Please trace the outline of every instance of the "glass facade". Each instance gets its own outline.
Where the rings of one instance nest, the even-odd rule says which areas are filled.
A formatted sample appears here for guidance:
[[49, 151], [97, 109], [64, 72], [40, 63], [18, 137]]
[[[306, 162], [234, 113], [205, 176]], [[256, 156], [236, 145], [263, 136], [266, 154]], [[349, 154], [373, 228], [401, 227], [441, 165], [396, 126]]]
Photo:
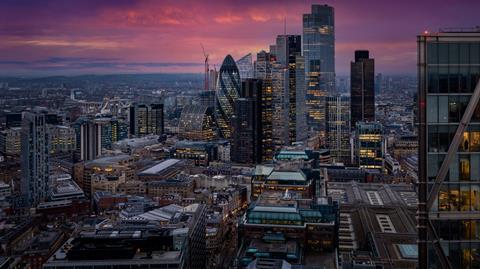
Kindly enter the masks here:
[[178, 134], [180, 139], [207, 141], [213, 140], [216, 136], [216, 128], [214, 122], [213, 108], [205, 106], [199, 105], [190, 105], [183, 108], [178, 127]]
[[334, 162], [341, 162], [347, 164], [351, 162], [350, 135], [350, 98], [346, 96], [328, 96], [326, 102], [326, 122], [327, 144]]
[[362, 121], [375, 121], [375, 100], [374, 77], [375, 76], [374, 69], [374, 59], [369, 58], [369, 51], [355, 51], [355, 62], [351, 62], [351, 91], [350, 95], [351, 99], [351, 119], [352, 127], [355, 127], [357, 122]]
[[312, 5], [312, 14], [303, 14], [303, 54], [305, 58], [305, 75], [307, 91], [306, 98], [307, 110], [307, 121], [310, 127], [318, 129], [322, 129], [325, 122], [324, 99], [327, 94], [335, 92], [335, 63], [334, 58], [335, 54], [334, 49], [334, 8], [327, 5]]
[[273, 128], [272, 124], [273, 118], [273, 101], [272, 80], [271, 71], [273, 59], [272, 54], [262, 51], [257, 54], [257, 59], [255, 63], [255, 78], [262, 80], [261, 109], [261, 123], [263, 131], [262, 138], [262, 160], [267, 161], [272, 160], [273, 156], [273, 145], [272, 134]]
[[[418, 37], [419, 61], [419, 81], [420, 157], [419, 176], [420, 186], [419, 196], [420, 202], [427, 200], [437, 175], [465, 111], [480, 77], [480, 32], [443, 32], [438, 34], [427, 34]], [[461, 136], [461, 142], [453, 157], [449, 170], [430, 210], [420, 207], [420, 213], [426, 215], [432, 223], [440, 240], [441, 247], [453, 268], [480, 268], [479, 214], [480, 206], [480, 106], [477, 106], [469, 123]], [[419, 246], [421, 268], [442, 268], [434, 248], [434, 237], [429, 233], [426, 238], [421, 236]], [[419, 234], [426, 228], [420, 223]]]
[[242, 80], [247, 79], [253, 78], [254, 76], [254, 71], [253, 58], [251, 53], [248, 53], [248, 54], [239, 59], [236, 63], [240, 73], [240, 77]]
[[356, 129], [356, 153], [357, 163], [361, 168], [374, 169], [383, 169], [384, 154], [383, 133], [383, 128], [380, 123], [364, 122], [357, 122]]
[[232, 137], [232, 118], [234, 114], [234, 101], [239, 98], [241, 83], [239, 71], [235, 62], [231, 55], [227, 55], [224, 60], [220, 69], [217, 84], [217, 96], [215, 112], [216, 116], [216, 120], [220, 131], [220, 135], [224, 138], [229, 139]]

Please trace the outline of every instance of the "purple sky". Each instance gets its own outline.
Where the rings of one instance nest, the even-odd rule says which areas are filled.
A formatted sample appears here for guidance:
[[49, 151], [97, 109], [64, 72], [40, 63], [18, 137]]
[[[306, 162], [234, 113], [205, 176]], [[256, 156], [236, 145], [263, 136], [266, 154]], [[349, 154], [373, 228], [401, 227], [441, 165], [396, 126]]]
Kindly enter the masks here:
[[203, 72], [202, 44], [210, 55], [211, 63], [219, 65], [225, 56], [230, 53], [236, 59], [249, 52], [255, 53], [273, 43], [277, 34], [283, 34], [283, 20], [287, 18], [287, 34], [301, 34], [302, 14], [309, 12], [311, 3], [328, 4], [335, 8], [336, 37], [336, 69], [338, 74], [348, 74], [354, 49], [368, 49], [376, 61], [376, 71], [388, 74], [416, 74], [416, 35], [426, 30], [433, 32], [442, 27], [468, 27], [480, 25], [480, 1], [402, 0], [379, 0], [305, 1], [283, 0], [204, 1], [196, 0], [103, 0], [1, 0], [0, 7], [0, 75], [52, 75], [75, 74], [163, 72]]

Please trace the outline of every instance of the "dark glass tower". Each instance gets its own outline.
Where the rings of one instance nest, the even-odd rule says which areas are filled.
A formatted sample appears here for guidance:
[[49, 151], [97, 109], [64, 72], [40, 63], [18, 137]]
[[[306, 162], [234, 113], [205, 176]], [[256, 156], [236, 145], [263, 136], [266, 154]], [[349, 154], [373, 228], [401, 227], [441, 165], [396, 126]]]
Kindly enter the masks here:
[[273, 101], [272, 78], [271, 71], [274, 58], [269, 52], [262, 51], [257, 54], [257, 59], [255, 63], [255, 78], [262, 80], [261, 107], [262, 140], [262, 161], [268, 161], [272, 160], [273, 156], [273, 133]]
[[419, 268], [480, 268], [480, 107], [478, 103], [480, 96], [480, 28], [472, 29], [426, 33], [417, 37], [418, 45], [418, 108], [419, 138], [418, 227]]
[[365, 50], [355, 51], [355, 61], [351, 63], [351, 125], [353, 129], [358, 121], [366, 122], [375, 120], [375, 99], [374, 76], [374, 59], [369, 58], [369, 52]]
[[234, 134], [232, 155], [232, 159], [234, 162], [245, 163], [261, 163], [263, 159], [262, 152], [264, 152], [263, 145], [262, 110], [262, 81], [258, 79], [247, 79], [242, 82], [242, 89], [240, 98], [235, 101], [235, 117], [233, 118]]
[[315, 129], [323, 129], [325, 124], [325, 96], [329, 93], [335, 92], [335, 57], [334, 44], [335, 40], [334, 27], [334, 8], [327, 5], [312, 5], [312, 10], [310, 14], [303, 14], [303, 54], [305, 58], [305, 75], [307, 91], [306, 99], [307, 105], [307, 119], [309, 126]]
[[220, 69], [217, 82], [216, 103], [215, 111], [216, 119], [219, 128], [220, 134], [223, 138], [228, 139], [232, 138], [232, 118], [234, 115], [234, 103], [239, 97], [241, 84], [239, 71], [235, 62], [231, 55], [227, 55], [224, 60]]
[[130, 107], [130, 133], [135, 136], [140, 137], [145, 136], [151, 134], [158, 135], [162, 135], [164, 131], [164, 123], [163, 104], [157, 103], [150, 104], [135, 104]]

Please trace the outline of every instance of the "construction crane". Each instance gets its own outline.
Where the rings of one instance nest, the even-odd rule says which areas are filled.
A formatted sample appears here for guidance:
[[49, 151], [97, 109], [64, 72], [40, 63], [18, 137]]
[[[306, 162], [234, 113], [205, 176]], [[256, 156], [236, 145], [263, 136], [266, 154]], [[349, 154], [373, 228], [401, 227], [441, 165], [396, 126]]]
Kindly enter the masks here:
[[202, 48], [203, 54], [205, 58], [204, 63], [205, 68], [204, 83], [205, 91], [208, 91], [209, 89], [209, 56], [210, 55], [206, 54], [203, 44], [200, 44]]

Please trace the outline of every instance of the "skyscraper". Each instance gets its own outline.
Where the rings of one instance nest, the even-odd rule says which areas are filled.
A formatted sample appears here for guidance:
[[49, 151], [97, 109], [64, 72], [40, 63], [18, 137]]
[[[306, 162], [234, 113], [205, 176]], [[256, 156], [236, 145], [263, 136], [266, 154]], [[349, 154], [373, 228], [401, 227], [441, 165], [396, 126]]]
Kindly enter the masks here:
[[268, 161], [272, 160], [274, 152], [273, 151], [273, 140], [272, 135], [273, 129], [273, 102], [272, 79], [271, 73], [272, 65], [274, 58], [269, 52], [262, 51], [257, 54], [257, 59], [255, 63], [255, 78], [262, 80], [261, 107], [261, 114], [262, 136], [262, 161]]
[[375, 99], [374, 76], [374, 59], [369, 59], [369, 52], [365, 50], [357, 50], [355, 53], [355, 61], [351, 63], [351, 119], [352, 127], [355, 127], [357, 122], [362, 121], [375, 121]]
[[480, 235], [478, 216], [480, 212], [480, 154], [480, 112], [478, 104], [480, 96], [480, 28], [442, 31], [438, 33], [426, 33], [417, 37], [418, 47], [418, 101], [419, 135], [418, 230], [419, 268], [479, 268], [480, 246], [478, 239]]
[[346, 96], [335, 95], [326, 97], [326, 122], [327, 145], [330, 151], [332, 157], [335, 162], [341, 162], [349, 165], [351, 157], [350, 136], [351, 127], [350, 126], [350, 98]]
[[273, 110], [272, 119], [272, 138], [274, 149], [278, 150], [285, 146], [290, 144], [289, 129], [289, 123], [288, 125], [289, 116], [288, 73], [288, 69], [283, 65], [276, 62], [272, 64], [271, 72], [272, 88], [272, 106]]
[[261, 163], [263, 159], [262, 152], [264, 152], [263, 145], [262, 110], [262, 81], [258, 79], [247, 79], [242, 81], [242, 89], [240, 97], [235, 103], [235, 116], [233, 120], [234, 132], [232, 147], [232, 159], [234, 162], [245, 163]]
[[45, 201], [48, 194], [49, 166], [49, 139], [46, 121], [46, 112], [37, 109], [30, 112], [26, 112], [22, 121], [21, 140], [21, 170], [22, 174], [21, 185], [21, 190], [23, 198], [24, 198], [27, 206], [35, 206], [39, 203]]
[[306, 99], [307, 105], [307, 118], [309, 126], [315, 129], [323, 129], [325, 122], [324, 104], [326, 95], [335, 91], [335, 58], [334, 44], [335, 40], [334, 27], [334, 8], [327, 5], [312, 5], [311, 14], [303, 14], [303, 54], [305, 58], [305, 75], [307, 91]]
[[270, 52], [271, 54], [275, 53], [276, 62], [287, 69], [286, 83], [286, 96], [284, 100], [288, 115], [287, 120], [288, 118], [288, 139], [287, 144], [302, 140], [306, 138], [306, 127], [305, 100], [305, 81], [304, 59], [301, 55], [301, 35], [278, 35], [276, 41], [275, 50]]
[[237, 66], [239, 70], [241, 80], [252, 78], [254, 77], [254, 67], [253, 62], [252, 55], [253, 54], [249, 53], [248, 54], [240, 58], [236, 63]]
[[164, 134], [164, 121], [163, 104], [157, 103], [152, 103], [148, 104], [142, 103], [144, 104], [133, 104], [130, 108], [130, 133], [138, 137], [142, 137], [149, 134], [160, 135]]
[[220, 69], [217, 84], [216, 106], [215, 111], [217, 123], [222, 137], [226, 139], [230, 139], [232, 135], [232, 123], [231, 121], [234, 114], [234, 101], [239, 98], [240, 86], [241, 88], [240, 74], [236, 64], [231, 55], [227, 55], [224, 60]]

